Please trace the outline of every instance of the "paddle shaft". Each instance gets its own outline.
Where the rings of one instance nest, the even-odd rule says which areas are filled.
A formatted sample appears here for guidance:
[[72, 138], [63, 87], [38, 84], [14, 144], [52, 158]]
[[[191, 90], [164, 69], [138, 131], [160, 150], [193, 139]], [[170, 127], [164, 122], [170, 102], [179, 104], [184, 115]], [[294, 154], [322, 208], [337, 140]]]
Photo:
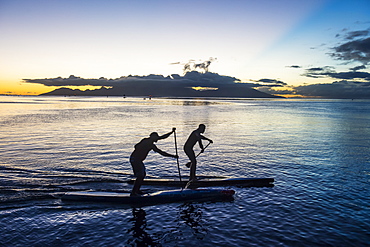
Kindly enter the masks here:
[[174, 135], [175, 147], [176, 153], [177, 159], [176, 157], [177, 163], [179, 176], [180, 182], [182, 181], [180, 169], [178, 154], [177, 141], [176, 136], [176, 132], [174, 129]]

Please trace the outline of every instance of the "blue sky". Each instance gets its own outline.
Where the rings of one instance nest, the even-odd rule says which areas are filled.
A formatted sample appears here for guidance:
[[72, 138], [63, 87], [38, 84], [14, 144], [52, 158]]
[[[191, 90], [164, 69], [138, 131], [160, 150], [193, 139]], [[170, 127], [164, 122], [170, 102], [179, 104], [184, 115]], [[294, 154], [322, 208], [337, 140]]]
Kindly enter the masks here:
[[[36, 94], [49, 91], [54, 88], [42, 85], [42, 80], [37, 80], [38, 84], [26, 82], [22, 79], [67, 78], [72, 75], [84, 78], [118, 78], [122, 76], [158, 74], [162, 75], [183, 74], [183, 65], [190, 61], [200, 63], [213, 58], [208, 71], [237, 78], [240, 82], [260, 84], [256, 89], [267, 92], [281, 94], [292, 92], [300, 95], [325, 97], [325, 95], [312, 95], [313, 84], [329, 88], [335, 81], [335, 88], [343, 89], [354, 86], [360, 85], [370, 92], [370, 77], [365, 74], [342, 75], [337, 73], [352, 72], [369, 73], [368, 64], [369, 53], [367, 40], [370, 28], [370, 0], [316, 0], [308, 1], [286, 0], [238, 1], [192, 0], [188, 1], [160, 0], [143, 1], [107, 0], [0, 0], [0, 32], [3, 36], [0, 40], [0, 93]], [[365, 58], [360, 61], [349, 57], [339, 47], [354, 40], [359, 42], [355, 49], [364, 49], [359, 51]], [[281, 87], [273, 87], [267, 83], [279, 82]], [[304, 85], [311, 85], [311, 92], [305, 91]], [[354, 71], [354, 67], [361, 68]]]

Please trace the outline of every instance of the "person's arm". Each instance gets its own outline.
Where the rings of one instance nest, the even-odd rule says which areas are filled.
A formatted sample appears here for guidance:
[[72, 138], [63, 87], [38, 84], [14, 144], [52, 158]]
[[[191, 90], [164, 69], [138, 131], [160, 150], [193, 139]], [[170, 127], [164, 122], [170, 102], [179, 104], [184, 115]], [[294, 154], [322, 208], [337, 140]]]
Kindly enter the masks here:
[[201, 140], [203, 139], [199, 139], [198, 144], [199, 142], [199, 147], [200, 147], [202, 154], [204, 152], [204, 148]]
[[203, 136], [203, 139], [209, 141], [211, 143], [212, 143], [214, 142], [210, 139]]
[[173, 155], [163, 151], [158, 148], [156, 147], [158, 146], [153, 145], [153, 146], [152, 150], [162, 155], [167, 157], [178, 158], [178, 157], [177, 155]]
[[161, 136], [159, 136], [158, 140], [164, 139], [168, 138], [171, 134], [175, 132], [176, 128], [173, 128], [171, 132], [168, 133]]
[[202, 135], [200, 135], [200, 137], [201, 139], [209, 141], [211, 143], [212, 143], [214, 142], [210, 139]]

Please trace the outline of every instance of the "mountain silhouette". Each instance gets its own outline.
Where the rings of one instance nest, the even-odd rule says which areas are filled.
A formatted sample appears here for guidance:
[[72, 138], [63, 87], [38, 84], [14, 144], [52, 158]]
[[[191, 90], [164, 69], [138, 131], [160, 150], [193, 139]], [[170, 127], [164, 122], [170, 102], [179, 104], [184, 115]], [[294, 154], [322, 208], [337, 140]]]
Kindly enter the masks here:
[[40, 95], [52, 95], [75, 96], [145, 96], [145, 97], [150, 95], [154, 97], [226, 97], [249, 98], [281, 98], [281, 97], [272, 95], [258, 91], [240, 83], [241, 84], [228, 85], [220, 86], [217, 90], [211, 89], [205, 89], [197, 90], [187, 87], [180, 88], [177, 86], [160, 87], [156, 84], [151, 86], [150, 83], [142, 83], [132, 86], [115, 86], [111, 88], [102, 87], [99, 89], [82, 91], [78, 89], [72, 89], [63, 87]]

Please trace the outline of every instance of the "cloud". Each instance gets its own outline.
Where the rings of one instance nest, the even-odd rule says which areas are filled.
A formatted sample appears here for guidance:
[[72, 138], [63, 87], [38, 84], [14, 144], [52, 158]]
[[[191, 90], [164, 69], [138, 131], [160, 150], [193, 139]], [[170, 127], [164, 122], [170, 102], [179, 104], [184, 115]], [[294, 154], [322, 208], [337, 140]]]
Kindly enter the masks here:
[[301, 75], [304, 76], [314, 78], [321, 78], [325, 77], [334, 72], [334, 68], [331, 66], [326, 66], [322, 67], [315, 67], [306, 69], [305, 73]]
[[208, 72], [204, 73], [200, 73], [196, 71], [190, 71], [192, 72], [188, 72], [179, 80], [187, 80], [187, 82], [200, 85], [200, 86], [209, 87], [216, 87], [221, 85], [230, 84], [234, 84], [238, 82], [240, 82], [240, 80], [234, 77], [227, 76], [223, 76], [216, 73]]
[[[334, 37], [338, 38], [342, 38], [345, 41], [352, 40], [357, 38], [364, 37], [368, 36], [370, 33], [370, 28], [365, 30], [348, 31], [350, 30], [346, 28], [345, 28], [341, 30], [341, 33], [339, 33]], [[363, 23], [364, 24], [369, 24], [367, 23]], [[357, 23], [357, 24], [361, 24], [361, 23]]]
[[287, 84], [281, 81], [274, 79], [261, 79], [256, 82], [261, 82], [266, 84], [264, 85], [275, 86], [280, 86], [287, 85]]
[[[191, 71], [186, 73], [182, 76], [175, 74], [168, 76], [150, 74], [146, 76], [124, 76], [114, 79], [107, 79], [103, 77], [96, 79], [86, 79], [72, 75], [67, 78], [58, 77], [56, 78], [34, 79], [22, 79], [27, 83], [36, 83], [48, 86], [55, 86], [62, 87], [46, 94], [57, 95], [113, 95], [142, 96], [148, 95], [159, 96], [190, 97], [250, 97], [257, 98], [276, 97], [262, 92], [255, 89], [249, 84], [243, 83], [238, 79], [234, 77], [220, 75], [216, 73], [208, 72], [201, 73], [197, 71]], [[101, 86], [100, 89], [84, 91], [67, 89], [70, 86], [88, 86], [86, 85]], [[285, 83], [276, 80], [262, 79], [260, 83], [256, 83], [256, 86], [266, 85], [275, 86], [279, 86]]]
[[24, 82], [28, 83], [32, 83], [41, 84], [47, 86], [89, 86], [87, 85], [96, 86], [121, 86], [125, 84], [132, 83], [143, 83], [147, 82], [154, 83], [158, 83], [158, 84], [171, 82], [172, 83], [178, 83], [187, 84], [190, 86], [205, 86], [203, 87], [212, 86], [222, 85], [229, 84], [233, 84], [240, 81], [240, 80], [234, 77], [227, 76], [223, 76], [216, 73], [208, 72], [204, 73], [200, 73], [196, 71], [191, 71], [182, 76], [175, 74], [166, 77], [162, 75], [158, 75], [152, 74], [146, 76], [142, 76], [134, 75], [124, 76], [114, 79], [107, 79], [103, 77], [96, 79], [87, 79], [79, 77], [72, 75], [67, 78], [58, 77], [56, 78], [34, 79], [23, 79]]
[[301, 75], [304, 76], [314, 78], [318, 78], [323, 77], [325, 76], [321, 73], [325, 73], [324, 70], [324, 68], [309, 68], [311, 69], [306, 69], [306, 72], [303, 74]]
[[297, 69], [302, 67], [298, 65], [290, 65], [292, 66], [287, 66], [285, 67]]
[[334, 73], [330, 73], [329, 76], [336, 79], [350, 79], [348, 80], [355, 79], [361, 79], [370, 80], [370, 73], [366, 72], [360, 72], [353, 71], [349, 72], [344, 72]]
[[258, 90], [263, 87], [267, 88], [276, 87], [282, 87], [287, 85], [288, 84], [284, 82], [279, 80], [274, 79], [270, 79], [264, 78], [265, 79], [254, 80], [250, 80], [256, 83], [243, 83], [248, 85], [254, 88], [258, 88]]
[[172, 80], [172, 77], [165, 77], [162, 75], [154, 75], [152, 74], [147, 76], [134, 76], [130, 75], [125, 77], [123, 76], [119, 78], [113, 79], [109, 79], [102, 77], [98, 79], [84, 78], [78, 77], [71, 75], [67, 78], [58, 77], [56, 78], [34, 79], [23, 79], [24, 82], [28, 83], [41, 84], [47, 86], [65, 86], [63, 87], [72, 86], [118, 86], [126, 82], [132, 82], [149, 81], [162, 82]]
[[359, 70], [366, 69], [366, 66], [364, 65], [360, 65], [362, 66], [358, 66], [351, 68], [350, 69], [350, 70], [355, 71]]
[[201, 61], [197, 62], [196, 61], [192, 59], [185, 63], [181, 62], [174, 62], [169, 64], [174, 65], [179, 65], [177, 64], [183, 65], [183, 69], [184, 73], [190, 72], [193, 71], [199, 71], [204, 73], [209, 72], [209, 67], [211, 64], [213, 62], [217, 60], [217, 58], [210, 57], [209, 59], [205, 61]]
[[72, 75], [71, 75], [67, 78], [58, 77], [56, 78], [34, 79], [23, 79], [24, 82], [28, 83], [41, 84], [47, 86], [88, 86], [86, 85], [95, 86], [112, 86], [106, 78], [92, 79], [86, 79]]
[[347, 42], [333, 48], [334, 52], [330, 53], [330, 55], [334, 58], [338, 60], [341, 60], [349, 62], [360, 62], [364, 64], [368, 64], [370, 61], [370, 37], [367, 38], [359, 39]]
[[286, 85], [288, 84], [284, 82], [276, 79], [272, 79], [262, 78], [264, 79], [254, 80], [249, 80], [253, 82], [254, 83], [246, 83], [244, 82], [239, 84], [247, 85], [249, 87], [268, 94], [277, 95], [288, 94], [292, 94], [292, 91], [286, 90], [276, 90], [273, 88], [279, 88], [288, 86]]
[[358, 71], [359, 70], [366, 69], [366, 65], [361, 65], [349, 69], [349, 71], [343, 72], [336, 72], [334, 68], [330, 66], [318, 67], [311, 68], [307, 69], [303, 75], [308, 77], [317, 78], [330, 78], [337, 81], [330, 83], [323, 83], [307, 85], [298, 86], [293, 88], [295, 94], [302, 95], [308, 97], [336, 98], [370, 98], [370, 72]]
[[185, 95], [189, 95], [198, 96], [193, 91], [202, 91], [204, 96], [214, 96], [217, 94], [212, 92], [217, 91], [218, 96], [233, 97], [243, 97], [247, 95], [250, 97], [272, 97], [257, 91], [252, 87], [267, 86], [272, 87], [286, 85], [285, 83], [277, 80], [269, 79], [262, 79], [256, 83], [249, 84], [243, 83], [235, 77], [220, 75], [216, 73], [209, 72], [209, 67], [217, 58], [211, 58], [200, 63], [190, 59], [187, 63], [175, 62], [171, 64], [180, 64], [184, 66], [184, 75], [173, 74], [169, 76], [158, 75], [154, 74], [143, 76], [134, 75], [124, 76], [114, 79], [109, 79], [102, 77], [98, 79], [90, 78], [83, 78], [72, 75], [67, 78], [58, 77], [56, 78], [32, 79], [22, 79], [26, 83], [35, 83], [47, 86], [65, 87], [76, 86], [97, 86], [111, 88], [111, 92], [120, 93], [128, 95], [146, 95], [150, 94], [155, 95], [170, 95], [174, 96]]
[[351, 99], [360, 98], [370, 98], [370, 82], [364, 82], [345, 80], [337, 81], [332, 83], [322, 84], [315, 84], [298, 86], [293, 88], [296, 94], [297, 94], [309, 97], [317, 97], [338, 99], [342, 98], [344, 99], [353, 98]]
[[[325, 66], [323, 67], [315, 67], [307, 69], [306, 70], [304, 75], [308, 77], [319, 78], [330, 78], [336, 81], [329, 83], [321, 83], [297, 86], [290, 86], [281, 81], [273, 79], [261, 79], [250, 85], [259, 90], [260, 91], [270, 94], [279, 95], [295, 95], [298, 97], [302, 96], [307, 97], [314, 97], [338, 99], [370, 98], [370, 73], [366, 72], [356, 71], [367, 67], [365, 66], [357, 66], [346, 72], [336, 72], [334, 68], [330, 66]], [[285, 87], [280, 89], [279, 87]]]
[[348, 72], [337, 72], [330, 66], [327, 66], [323, 67], [319, 67], [311, 68], [307, 69], [303, 75], [307, 77], [316, 78], [321, 78], [328, 77], [333, 79], [337, 79], [356, 80], [356, 79], [363, 80], [370, 80], [370, 73], [366, 72], [359, 72], [356, 70], [367, 68], [364, 66], [358, 66], [354, 68], [350, 69], [352, 70]]
[[180, 90], [186, 88], [202, 87], [205, 88], [216, 88], [228, 85], [236, 85], [240, 80], [234, 77], [218, 75], [220, 74], [210, 72], [202, 73], [195, 71], [191, 71], [182, 76], [177, 74], [173, 74], [170, 76], [157, 75], [153, 74], [145, 76], [132, 75], [124, 76], [114, 79], [109, 79], [102, 77], [98, 79], [88, 79], [79, 77], [72, 75], [67, 78], [58, 77], [56, 78], [34, 79], [23, 79], [24, 82], [28, 83], [41, 84], [47, 86], [67, 87], [70, 86], [89, 86], [122, 87], [146, 87], [150, 88], [161, 87], [167, 87], [172, 88], [176, 87]]
[[348, 71], [343, 71], [337, 72], [333, 66], [314, 67], [306, 69], [302, 76], [313, 78], [323, 78], [332, 79], [333, 83], [321, 83], [297, 86], [291, 87], [293, 94], [309, 97], [336, 98], [370, 98], [370, 73], [366, 71], [360, 71], [367, 68], [366, 64], [370, 63], [370, 29], [365, 30], [351, 31], [344, 29], [340, 35], [339, 33], [336, 37], [342, 39], [340, 44], [331, 48], [330, 56], [335, 59], [345, 61], [346, 63], [357, 62], [361, 63], [362, 65], [349, 68]]
[[265, 93], [277, 95], [288, 95], [290, 96], [295, 95], [298, 97], [309, 97], [333, 99], [366, 99], [370, 98], [370, 82], [366, 81], [360, 82], [361, 81], [343, 80], [338, 81], [334, 81], [333, 83], [322, 83], [305, 85], [297, 86], [286, 86], [284, 90], [280, 90], [275, 88], [267, 87], [258, 87], [258, 90]]
[[361, 31], [352, 31], [348, 33], [347, 34], [345, 38], [345, 39], [350, 40], [352, 40], [359, 37], [363, 37], [368, 35], [369, 34], [369, 30], [363, 30]]

